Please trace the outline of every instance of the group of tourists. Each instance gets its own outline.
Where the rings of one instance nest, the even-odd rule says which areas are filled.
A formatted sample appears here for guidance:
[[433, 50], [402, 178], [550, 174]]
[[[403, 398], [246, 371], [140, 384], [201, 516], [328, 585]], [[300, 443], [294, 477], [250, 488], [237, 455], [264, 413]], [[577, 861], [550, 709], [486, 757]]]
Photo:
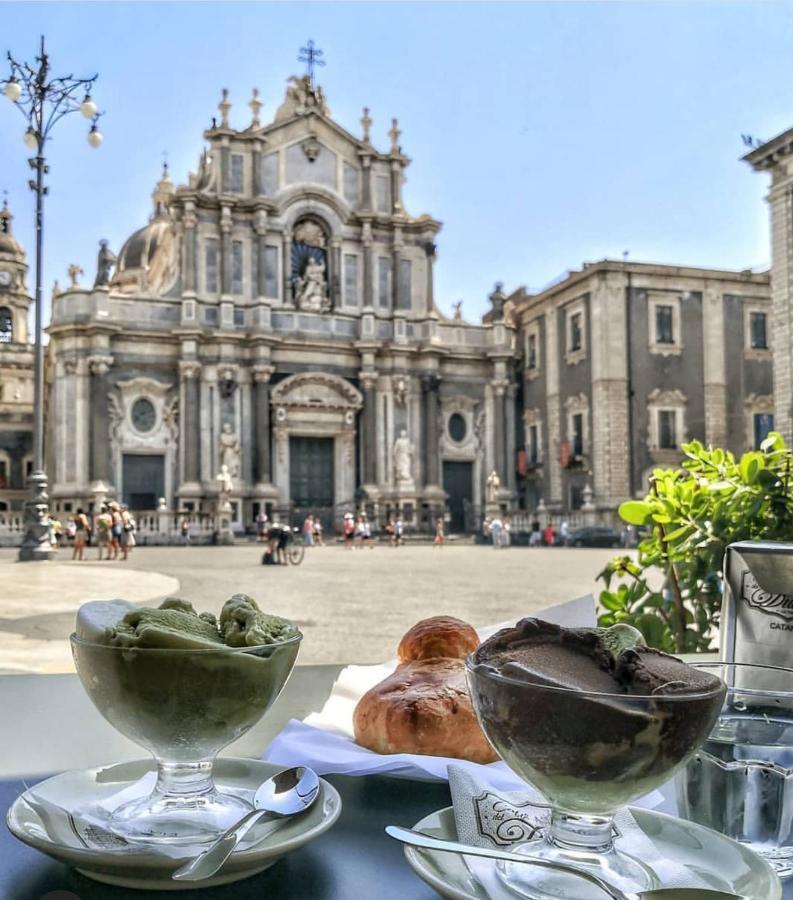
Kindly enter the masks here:
[[323, 527], [319, 516], [315, 516], [310, 513], [304, 520], [302, 528], [303, 541], [306, 546], [324, 546], [323, 535]]
[[505, 516], [494, 515], [496, 516], [484, 518], [483, 527], [483, 535], [491, 539], [492, 545], [495, 549], [509, 547], [511, 543], [511, 524], [509, 518]]
[[126, 505], [113, 501], [102, 505], [98, 514], [91, 520], [81, 507], [68, 521], [65, 532], [66, 537], [73, 547], [72, 560], [84, 560], [85, 548], [93, 543], [98, 549], [98, 560], [126, 560], [136, 544], [135, 534], [137, 527], [134, 517]]

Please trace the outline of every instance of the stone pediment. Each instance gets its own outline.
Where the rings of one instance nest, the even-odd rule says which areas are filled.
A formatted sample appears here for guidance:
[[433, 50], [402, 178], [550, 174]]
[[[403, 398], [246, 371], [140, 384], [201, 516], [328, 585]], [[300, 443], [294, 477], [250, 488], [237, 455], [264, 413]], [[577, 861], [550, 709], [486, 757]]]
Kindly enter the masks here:
[[348, 381], [338, 376], [320, 373], [300, 373], [289, 377], [272, 388], [272, 402], [275, 406], [282, 407], [334, 410], [359, 410], [363, 404], [362, 394]]

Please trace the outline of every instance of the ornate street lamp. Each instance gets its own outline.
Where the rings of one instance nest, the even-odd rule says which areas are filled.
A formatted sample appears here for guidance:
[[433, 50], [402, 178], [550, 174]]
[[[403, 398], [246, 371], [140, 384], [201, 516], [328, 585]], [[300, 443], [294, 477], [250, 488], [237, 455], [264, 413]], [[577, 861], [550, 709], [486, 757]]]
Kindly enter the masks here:
[[44, 383], [42, 333], [42, 275], [43, 197], [49, 192], [42, 179], [49, 171], [44, 155], [45, 145], [55, 124], [67, 114], [79, 111], [92, 122], [87, 141], [93, 147], [98, 147], [103, 140], [96, 123], [101, 115], [91, 97], [91, 90], [98, 76], [81, 79], [71, 76], [51, 78], [42, 35], [39, 55], [35, 67], [27, 63], [19, 63], [8, 52], [11, 74], [5, 81], [0, 80], [5, 96], [24, 114], [28, 126], [23, 139], [26, 147], [37, 154], [28, 161], [37, 176], [28, 182], [36, 197], [36, 256], [34, 382], [33, 470], [29, 478], [30, 496], [25, 506], [26, 533], [19, 554], [20, 561], [50, 559], [52, 554], [50, 536], [47, 479], [44, 469], [44, 451], [43, 391]]

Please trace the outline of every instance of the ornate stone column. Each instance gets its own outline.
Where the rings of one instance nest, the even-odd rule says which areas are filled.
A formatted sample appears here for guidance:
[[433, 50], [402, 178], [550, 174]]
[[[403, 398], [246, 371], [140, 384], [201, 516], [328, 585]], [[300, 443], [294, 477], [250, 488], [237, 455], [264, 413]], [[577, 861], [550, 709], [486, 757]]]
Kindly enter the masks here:
[[371, 190], [371, 157], [368, 155], [362, 155], [361, 159], [362, 165], [362, 210], [367, 211], [372, 209]]
[[511, 493], [515, 493], [516, 485], [516, 454], [516, 418], [515, 399], [518, 387], [510, 382], [505, 393], [505, 457], [504, 461], [505, 467], [506, 485]]
[[506, 471], [505, 458], [506, 435], [505, 430], [505, 405], [507, 382], [495, 379], [492, 383], [493, 393], [493, 411], [494, 467], [503, 486], [505, 482]]
[[422, 378], [422, 386], [424, 397], [423, 407], [424, 411], [423, 431], [424, 441], [423, 446], [425, 482], [425, 487], [440, 487], [440, 472], [438, 422], [439, 412], [438, 394], [440, 382], [439, 375], [427, 375]]
[[362, 229], [363, 259], [363, 277], [364, 281], [363, 290], [363, 302], [364, 308], [373, 308], [373, 273], [372, 250], [372, 230], [370, 221], [364, 221]]
[[426, 255], [426, 296], [425, 300], [427, 313], [434, 311], [434, 274], [433, 269], [436, 252], [436, 244], [431, 240], [424, 243], [424, 248]]
[[292, 265], [291, 261], [292, 243], [291, 234], [284, 233], [283, 238], [283, 256], [282, 269], [283, 279], [282, 296], [283, 305], [288, 307], [293, 306], [292, 288], [291, 281], [291, 269]]
[[197, 239], [196, 230], [197, 220], [192, 201], [186, 201], [184, 215], [182, 221], [184, 229], [184, 294], [195, 296], [197, 281]]
[[376, 401], [377, 395], [376, 390], [377, 372], [371, 370], [359, 373], [360, 384], [364, 399], [361, 415], [362, 443], [362, 479], [363, 485], [370, 489], [376, 486], [377, 480], [376, 465], [377, 449], [376, 426], [377, 418]]
[[91, 407], [89, 453], [91, 481], [102, 481], [111, 484], [111, 450], [109, 442], [109, 422], [107, 374], [113, 363], [113, 357], [108, 355], [98, 355], [87, 358], [91, 375], [90, 384], [90, 401]]
[[196, 486], [200, 484], [201, 476], [201, 432], [200, 373], [201, 367], [199, 361], [180, 361], [179, 368], [183, 386], [184, 405], [183, 410], [183, 437], [184, 435], [182, 486], [187, 485]]
[[267, 365], [255, 365], [252, 370], [254, 385], [254, 399], [253, 408], [255, 444], [253, 462], [253, 480], [256, 484], [271, 485], [270, 415], [270, 389], [269, 382], [275, 367]]
[[222, 207], [222, 212], [220, 224], [220, 274], [221, 296], [230, 298], [231, 292], [231, 237], [232, 223], [231, 210], [230, 206], [224, 204]]

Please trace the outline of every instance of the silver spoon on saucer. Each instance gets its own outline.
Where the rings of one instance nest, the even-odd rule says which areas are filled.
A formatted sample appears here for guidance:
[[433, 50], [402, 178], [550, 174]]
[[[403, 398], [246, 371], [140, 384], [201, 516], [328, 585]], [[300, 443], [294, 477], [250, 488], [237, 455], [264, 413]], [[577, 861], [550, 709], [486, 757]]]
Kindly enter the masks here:
[[585, 880], [597, 886], [610, 900], [746, 900], [742, 896], [734, 893], [711, 889], [689, 888], [656, 888], [640, 892], [624, 892], [609, 884], [593, 874], [562, 863], [532, 857], [508, 851], [473, 846], [450, 840], [435, 838], [413, 830], [395, 826], [387, 826], [385, 830], [389, 836], [406, 844], [416, 847], [483, 857], [527, 864], [562, 871]]
[[249, 830], [263, 819], [288, 817], [307, 810], [319, 794], [319, 780], [317, 774], [309, 767], [294, 767], [277, 773], [260, 785], [254, 796], [254, 810], [247, 814], [192, 860], [173, 872], [172, 879], [182, 881], [198, 881], [209, 877], [219, 870]]

